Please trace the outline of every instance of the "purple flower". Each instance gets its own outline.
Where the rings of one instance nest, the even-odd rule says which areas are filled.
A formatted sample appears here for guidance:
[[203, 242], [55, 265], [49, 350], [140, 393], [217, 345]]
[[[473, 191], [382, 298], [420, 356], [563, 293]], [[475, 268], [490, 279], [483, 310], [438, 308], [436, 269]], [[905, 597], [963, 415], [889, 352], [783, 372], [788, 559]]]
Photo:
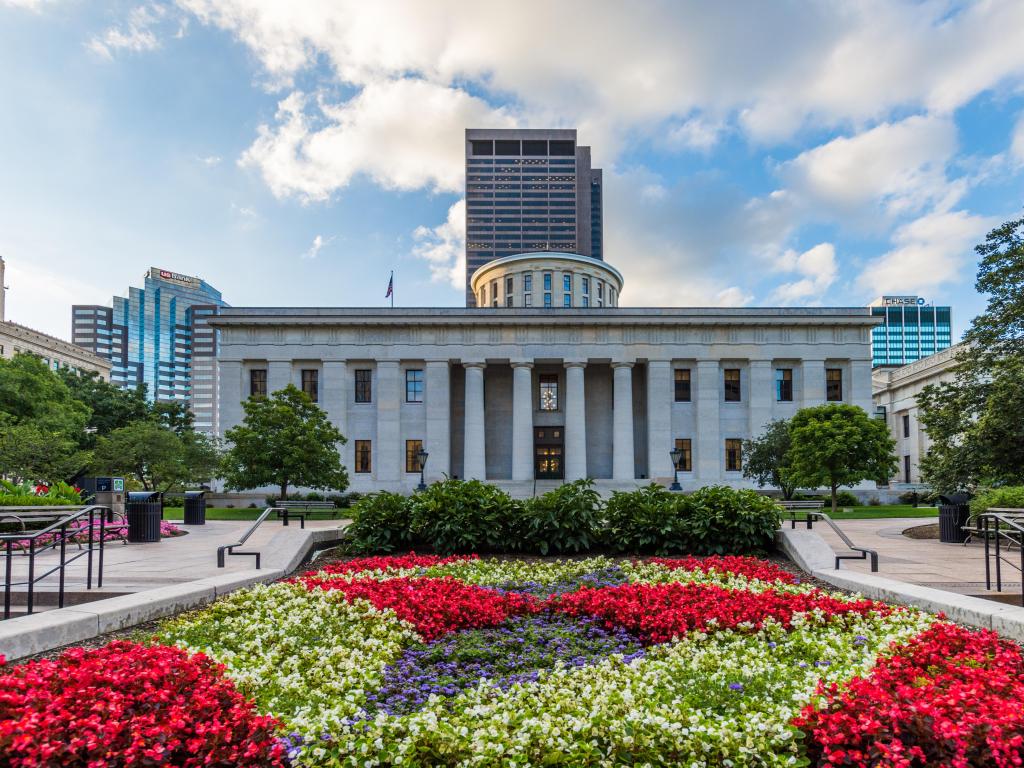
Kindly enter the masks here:
[[730, 690], [739, 692], [743, 691], [744, 687], [742, 683], [732, 683], [728, 686]]

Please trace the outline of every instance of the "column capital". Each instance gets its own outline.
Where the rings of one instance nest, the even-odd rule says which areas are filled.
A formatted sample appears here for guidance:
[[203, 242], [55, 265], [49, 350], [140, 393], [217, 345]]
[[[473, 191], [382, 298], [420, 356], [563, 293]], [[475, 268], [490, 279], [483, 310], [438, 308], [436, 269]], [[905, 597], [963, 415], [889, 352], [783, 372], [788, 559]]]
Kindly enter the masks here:
[[482, 370], [486, 368], [487, 366], [486, 362], [480, 361], [463, 361], [462, 364], [465, 369], [474, 368]]
[[586, 361], [573, 360], [571, 361], [564, 361], [563, 365], [566, 369], [571, 368], [584, 368], [588, 365]]
[[612, 369], [623, 368], [630, 369], [634, 367], [635, 363], [633, 362], [613, 362], [610, 364]]
[[531, 369], [534, 367], [533, 361], [511, 361], [510, 366], [514, 369], [518, 368]]

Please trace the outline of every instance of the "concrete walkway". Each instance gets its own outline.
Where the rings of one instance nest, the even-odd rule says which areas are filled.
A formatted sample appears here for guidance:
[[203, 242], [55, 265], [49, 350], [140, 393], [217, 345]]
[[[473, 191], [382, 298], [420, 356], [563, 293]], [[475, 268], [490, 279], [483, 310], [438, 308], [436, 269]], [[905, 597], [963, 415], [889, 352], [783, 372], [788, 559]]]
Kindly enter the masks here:
[[[101, 593], [118, 593], [135, 592], [253, 569], [256, 560], [249, 556], [228, 556], [223, 570], [216, 567], [216, 551], [219, 546], [235, 542], [251, 525], [252, 521], [209, 521], [203, 526], [186, 526], [175, 522], [187, 535], [162, 539], [158, 542], [148, 544], [107, 542], [104, 547], [104, 578]], [[286, 529], [279, 520], [267, 519], [240, 550], [261, 552], [265, 567], [269, 567], [269, 556], [288, 546], [292, 537], [279, 535], [301, 531], [298, 522], [293, 519]], [[66, 568], [66, 590], [75, 592], [86, 590], [87, 558], [81, 557]], [[59, 554], [53, 550], [36, 557], [36, 574], [45, 572], [59, 563]], [[28, 557], [14, 556], [13, 561], [13, 581], [25, 581], [28, 573]], [[314, 530], [340, 527], [346, 521], [334, 520], [308, 520], [305, 528]], [[55, 591], [58, 586], [58, 572], [36, 584], [37, 591]], [[80, 551], [76, 546], [67, 548], [69, 558]], [[98, 552], [94, 550], [94, 592]]]
[[[940, 543], [937, 539], [912, 539], [902, 534], [908, 528], [936, 523], [938, 519], [922, 518], [887, 518], [889, 519], [841, 520], [836, 523], [856, 545], [874, 549], [879, 553], [879, 576], [966, 595], [996, 598], [999, 593], [986, 591], [983, 546], [979, 543], [965, 545]], [[1020, 597], [1021, 573], [1003, 563], [1003, 595]], [[812, 528], [839, 554], [843, 554], [846, 549], [837, 535], [826, 524], [818, 523]], [[844, 560], [840, 569], [864, 573], [871, 573], [868, 561]], [[806, 527], [801, 523], [797, 523], [798, 530]]]

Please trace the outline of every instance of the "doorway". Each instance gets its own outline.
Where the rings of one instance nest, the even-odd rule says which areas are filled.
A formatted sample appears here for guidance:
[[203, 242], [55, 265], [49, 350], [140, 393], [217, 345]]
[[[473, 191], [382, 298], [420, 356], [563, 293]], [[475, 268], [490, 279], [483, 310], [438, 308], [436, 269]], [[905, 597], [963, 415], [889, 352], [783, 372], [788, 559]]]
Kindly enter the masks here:
[[564, 428], [560, 426], [534, 428], [535, 460], [535, 479], [564, 479], [563, 455], [564, 445]]

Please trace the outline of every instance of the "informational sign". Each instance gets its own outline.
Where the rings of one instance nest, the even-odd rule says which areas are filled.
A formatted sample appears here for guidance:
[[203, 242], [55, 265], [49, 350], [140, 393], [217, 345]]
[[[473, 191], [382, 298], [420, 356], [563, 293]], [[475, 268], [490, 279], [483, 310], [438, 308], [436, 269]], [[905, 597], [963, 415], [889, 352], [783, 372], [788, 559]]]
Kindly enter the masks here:
[[113, 478], [113, 492], [124, 492], [124, 478]]
[[201, 282], [199, 278], [153, 267], [150, 273], [152, 278], [159, 279], [192, 288], [199, 288]]
[[916, 296], [882, 296], [882, 302], [884, 306], [911, 306], [924, 305], [926, 302], [924, 298]]

